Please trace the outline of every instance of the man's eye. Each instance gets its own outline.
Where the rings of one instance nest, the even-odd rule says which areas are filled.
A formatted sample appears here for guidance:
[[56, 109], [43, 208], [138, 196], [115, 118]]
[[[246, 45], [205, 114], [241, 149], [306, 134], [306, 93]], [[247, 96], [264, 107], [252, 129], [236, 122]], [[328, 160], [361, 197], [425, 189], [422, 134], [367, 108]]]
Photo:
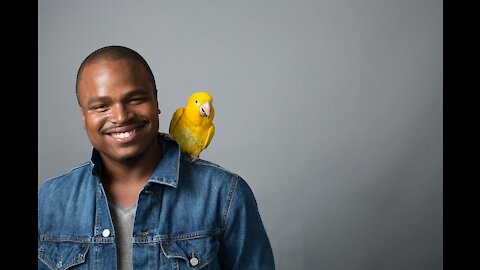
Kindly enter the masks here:
[[133, 98], [135, 99], [131, 99], [130, 102], [134, 104], [139, 104], [143, 102], [144, 100], [144, 98]]
[[97, 105], [93, 107], [94, 110], [99, 111], [103, 111], [107, 110], [108, 106], [107, 108], [107, 105]]

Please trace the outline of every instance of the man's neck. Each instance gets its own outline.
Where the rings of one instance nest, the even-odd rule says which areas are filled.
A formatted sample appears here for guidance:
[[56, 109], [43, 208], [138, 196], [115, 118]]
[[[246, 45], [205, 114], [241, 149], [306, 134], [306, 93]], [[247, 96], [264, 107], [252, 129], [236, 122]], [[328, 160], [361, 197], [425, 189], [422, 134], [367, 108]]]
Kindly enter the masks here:
[[155, 168], [162, 156], [162, 152], [160, 146], [158, 145], [154, 147], [142, 157], [137, 160], [128, 162], [118, 162], [107, 159], [102, 159], [103, 166], [102, 171], [102, 183], [108, 195], [126, 208], [136, 203], [138, 195], [150, 178]]

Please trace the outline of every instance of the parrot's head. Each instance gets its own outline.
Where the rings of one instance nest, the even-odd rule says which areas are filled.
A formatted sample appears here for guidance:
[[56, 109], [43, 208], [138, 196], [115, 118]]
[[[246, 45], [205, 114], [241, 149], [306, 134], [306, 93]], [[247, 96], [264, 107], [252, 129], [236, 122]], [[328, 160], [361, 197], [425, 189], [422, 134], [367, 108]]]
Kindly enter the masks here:
[[204, 117], [212, 121], [214, 117], [214, 111], [213, 102], [212, 98], [210, 94], [206, 92], [197, 92], [193, 94], [189, 98], [188, 102], [187, 107], [191, 113], [196, 114], [198, 111], [198, 113], [200, 117]]

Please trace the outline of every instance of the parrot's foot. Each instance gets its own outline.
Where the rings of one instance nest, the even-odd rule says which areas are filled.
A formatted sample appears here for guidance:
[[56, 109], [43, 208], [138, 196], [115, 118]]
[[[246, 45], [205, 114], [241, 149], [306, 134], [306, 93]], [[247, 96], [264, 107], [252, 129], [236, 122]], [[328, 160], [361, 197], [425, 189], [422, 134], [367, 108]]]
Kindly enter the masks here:
[[190, 153], [190, 157], [192, 161], [195, 161], [199, 159], [199, 155], [191, 154]]

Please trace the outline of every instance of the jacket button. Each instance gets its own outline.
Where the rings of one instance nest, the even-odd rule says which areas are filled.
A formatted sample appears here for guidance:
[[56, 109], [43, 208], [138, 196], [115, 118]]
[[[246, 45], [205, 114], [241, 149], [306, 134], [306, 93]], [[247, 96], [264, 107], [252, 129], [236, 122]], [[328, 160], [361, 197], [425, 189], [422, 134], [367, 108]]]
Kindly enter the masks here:
[[108, 229], [104, 229], [102, 233], [103, 238], [104, 237], [108, 237], [110, 234], [110, 230]]
[[191, 265], [194, 266], [198, 265], [199, 262], [197, 258], [195, 257], [193, 257], [189, 260]]

